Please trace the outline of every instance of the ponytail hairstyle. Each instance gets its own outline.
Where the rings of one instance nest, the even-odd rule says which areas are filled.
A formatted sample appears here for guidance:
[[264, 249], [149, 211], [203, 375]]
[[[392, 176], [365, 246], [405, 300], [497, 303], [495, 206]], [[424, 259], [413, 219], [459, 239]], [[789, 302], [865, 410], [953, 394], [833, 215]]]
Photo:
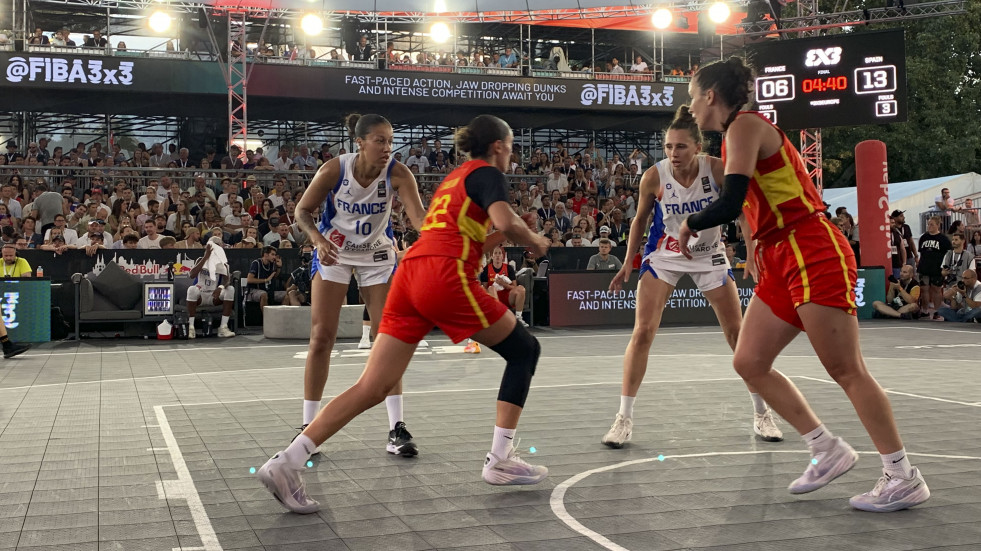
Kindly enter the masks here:
[[703, 145], [703, 138], [700, 130], [689, 110], [689, 106], [683, 105], [679, 107], [673, 120], [666, 130], [685, 130], [689, 132], [693, 140], [697, 146]]
[[381, 125], [391, 126], [391, 124], [385, 117], [375, 114], [369, 114], [363, 115], [355, 113], [346, 116], [344, 121], [348, 129], [351, 138], [361, 139], [365, 139], [374, 127]]
[[722, 126], [725, 131], [741, 109], [752, 101], [753, 84], [755, 76], [753, 71], [740, 57], [731, 57], [725, 61], [717, 61], [704, 66], [692, 77], [702, 91], [713, 90], [727, 105], [731, 106], [733, 110]]
[[472, 120], [466, 127], [458, 129], [454, 137], [454, 141], [458, 150], [469, 154], [471, 159], [483, 158], [487, 156], [492, 145], [499, 140], [505, 140], [511, 133], [511, 129], [507, 123], [500, 118], [490, 115], [480, 115]]

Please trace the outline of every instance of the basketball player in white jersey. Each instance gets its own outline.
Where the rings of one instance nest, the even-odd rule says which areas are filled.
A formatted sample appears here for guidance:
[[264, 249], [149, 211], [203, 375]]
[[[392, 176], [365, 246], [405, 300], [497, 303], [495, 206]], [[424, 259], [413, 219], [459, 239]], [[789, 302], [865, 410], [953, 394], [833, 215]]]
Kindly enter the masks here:
[[[680, 253], [677, 230], [689, 215], [698, 211], [719, 198], [719, 182], [724, 181], [724, 166], [721, 159], [701, 154], [702, 136], [686, 106], [682, 106], [665, 134], [664, 147], [666, 158], [647, 170], [641, 180], [638, 207], [629, 235], [624, 265], [610, 283], [610, 290], [620, 290], [632, 271], [632, 259], [637, 251], [649, 213], [654, 215], [639, 275], [634, 329], [624, 357], [624, 371], [620, 409], [611, 428], [600, 442], [614, 448], [621, 448], [632, 436], [634, 401], [647, 369], [648, 356], [667, 301], [681, 277], [688, 274], [713, 307], [729, 346], [735, 349], [741, 322], [741, 310], [737, 290], [718, 227], [700, 232], [690, 246], [693, 259], [689, 260]], [[754, 410], [754, 432], [766, 441], [782, 441], [782, 436], [765, 401], [750, 387]], [[752, 246], [750, 242], [746, 273], [752, 273]], [[743, 236], [751, 235], [744, 226]]]
[[235, 333], [228, 328], [228, 323], [234, 307], [235, 295], [235, 289], [230, 282], [226, 285], [224, 280], [228, 280], [230, 276], [228, 267], [226, 263], [209, 262], [214, 247], [220, 247], [220, 238], [212, 237], [208, 242], [205, 248], [205, 254], [195, 264], [190, 272], [190, 277], [194, 279], [194, 283], [187, 288], [186, 299], [188, 315], [188, 339], [196, 339], [195, 324], [196, 311], [201, 302], [208, 301], [204, 304], [218, 305], [223, 304], [221, 323], [217, 332], [218, 337], [225, 338], [234, 337]]
[[[358, 153], [344, 154], [322, 165], [296, 207], [296, 220], [315, 248], [311, 271], [311, 338], [305, 366], [302, 431], [317, 415], [328, 376], [330, 354], [336, 339], [340, 312], [353, 274], [357, 281], [372, 321], [372, 334], [377, 332], [396, 261], [396, 254], [390, 221], [393, 197], [397, 192], [413, 225], [420, 228], [425, 214], [414, 177], [407, 167], [392, 158], [393, 128], [383, 116], [371, 114], [362, 116], [354, 114], [347, 117], [346, 121], [351, 137], [357, 141]], [[396, 455], [413, 456], [418, 452], [402, 419], [402, 391], [401, 380], [386, 398], [390, 427], [387, 451]], [[319, 220], [314, 219], [314, 212], [319, 210]]]

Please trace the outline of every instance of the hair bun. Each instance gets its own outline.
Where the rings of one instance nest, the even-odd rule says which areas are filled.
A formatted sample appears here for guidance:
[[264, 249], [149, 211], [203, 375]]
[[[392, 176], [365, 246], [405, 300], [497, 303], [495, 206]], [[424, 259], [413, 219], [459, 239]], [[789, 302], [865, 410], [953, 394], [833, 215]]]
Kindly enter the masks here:
[[356, 137], [356, 129], [358, 121], [361, 119], [361, 115], [358, 113], [353, 113], [346, 116], [344, 120], [345, 124], [347, 127], [351, 136], [352, 137]]

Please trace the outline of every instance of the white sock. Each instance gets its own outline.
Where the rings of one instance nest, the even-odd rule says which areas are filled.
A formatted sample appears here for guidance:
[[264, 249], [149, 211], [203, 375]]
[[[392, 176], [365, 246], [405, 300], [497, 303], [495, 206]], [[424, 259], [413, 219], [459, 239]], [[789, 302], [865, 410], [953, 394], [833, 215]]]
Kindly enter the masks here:
[[755, 413], [759, 414], [763, 414], [767, 412], [768, 407], [765, 401], [759, 394], [755, 393], [750, 393], [751, 398], [754, 406]]
[[228, 327], [229, 316], [221, 316], [221, 323], [220, 327], [225, 328], [227, 329]]
[[632, 419], [633, 414], [633, 410], [634, 404], [636, 397], [621, 395], [621, 400], [619, 414], [626, 418]]
[[188, 320], [188, 327], [193, 328], [194, 326], [195, 321], [195, 317], [189, 317]]
[[834, 435], [821, 423], [817, 428], [806, 434], [802, 435], [803, 439], [812, 452], [826, 451], [832, 447], [834, 443]]
[[904, 447], [898, 451], [890, 454], [880, 454], [884, 467], [885, 472], [891, 475], [908, 479], [913, 476], [913, 470]]
[[521, 319], [523, 315], [523, 314], [522, 310], [516, 310], [515, 313], [516, 318]]
[[402, 395], [392, 395], [386, 397], [385, 401], [389, 419], [390, 430], [394, 430], [395, 426], [398, 422], [403, 421], [403, 406]]
[[362, 329], [363, 327], [362, 340], [368, 339], [370, 338], [370, 334], [371, 326], [369, 325], [364, 325], [363, 324]]
[[508, 457], [510, 450], [513, 446], [514, 437], [516, 433], [516, 429], [507, 429], [495, 426], [491, 453], [500, 459], [504, 459]]
[[303, 425], [307, 425], [313, 421], [321, 408], [321, 404], [320, 400], [303, 400]]
[[283, 453], [286, 457], [289, 465], [296, 469], [300, 469], [304, 468], [306, 463], [313, 452], [317, 449], [317, 445], [306, 435], [300, 434], [293, 441]]

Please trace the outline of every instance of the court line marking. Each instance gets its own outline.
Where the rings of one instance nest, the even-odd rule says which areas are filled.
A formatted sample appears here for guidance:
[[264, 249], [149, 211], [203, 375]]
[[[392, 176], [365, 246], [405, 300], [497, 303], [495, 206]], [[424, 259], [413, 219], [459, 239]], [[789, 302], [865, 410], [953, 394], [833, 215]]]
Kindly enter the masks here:
[[221, 546], [182, 454], [162, 406], [153, 406], [168, 450], [177, 475], [177, 480], [162, 480], [161, 484], [164, 500], [169, 503], [171, 499], [181, 499], [185, 500], [203, 547], [199, 548], [208, 551], [222, 551]]
[[[732, 452], [712, 452], [676, 455], [664, 455], [625, 461], [618, 463], [585, 471], [575, 475], [560, 483], [554, 488], [550, 497], [550, 507], [555, 515], [572, 530], [590, 539], [599, 545], [611, 551], [631, 551], [596, 532], [586, 527], [569, 514], [564, 504], [564, 498], [568, 489], [591, 475], [634, 465], [657, 461], [661, 462], [671, 459], [677, 459], [718, 456], [732, 456], [785, 453], [809, 453], [809, 450], [759, 450]], [[981, 457], [948, 455], [908, 452], [908, 455], [946, 459], [981, 460]], [[859, 454], [878, 455], [877, 451], [860, 451]]]
[[[290, 367], [270, 367], [247, 369], [186, 373], [164, 375], [83, 381], [60, 383], [51, 383], [0, 388], [0, 392], [9, 391], [75, 385], [137, 381], [183, 377], [237, 374], [283, 370], [305, 369], [305, 366], [294, 366]], [[456, 361], [463, 359], [471, 361], [488, 361], [501, 360], [497, 355], [491, 356], [457, 358], [459, 357], [425, 359], [426, 363]], [[693, 354], [682, 353], [678, 354], [650, 354], [648, 358], [693, 357], [732, 357], [732, 353], [718, 354]], [[617, 358], [623, 358], [625, 354], [607, 354], [594, 356], [544, 356], [542, 360], [552, 360], [602, 358], [606, 359]], [[896, 362], [905, 361], [918, 362], [936, 358], [898, 358], [864, 357], [863, 360]], [[365, 364], [361, 356], [331, 358], [335, 360], [354, 359], [360, 361], [348, 362], [336, 361], [331, 363], [332, 366], [356, 366]], [[818, 361], [814, 355], [797, 355], [781, 354], [778, 358], [808, 359]], [[946, 359], [947, 362], [975, 362], [978, 360], [958, 359]], [[815, 379], [824, 382], [827, 380]]]
[[[923, 399], [973, 407], [978, 407], [979, 404], [936, 397], [898, 391], [885, 388], [883, 389], [886, 393]], [[794, 377], [823, 383], [837, 385], [838, 383], [832, 380], [821, 379], [815, 377], [799, 375]]]

